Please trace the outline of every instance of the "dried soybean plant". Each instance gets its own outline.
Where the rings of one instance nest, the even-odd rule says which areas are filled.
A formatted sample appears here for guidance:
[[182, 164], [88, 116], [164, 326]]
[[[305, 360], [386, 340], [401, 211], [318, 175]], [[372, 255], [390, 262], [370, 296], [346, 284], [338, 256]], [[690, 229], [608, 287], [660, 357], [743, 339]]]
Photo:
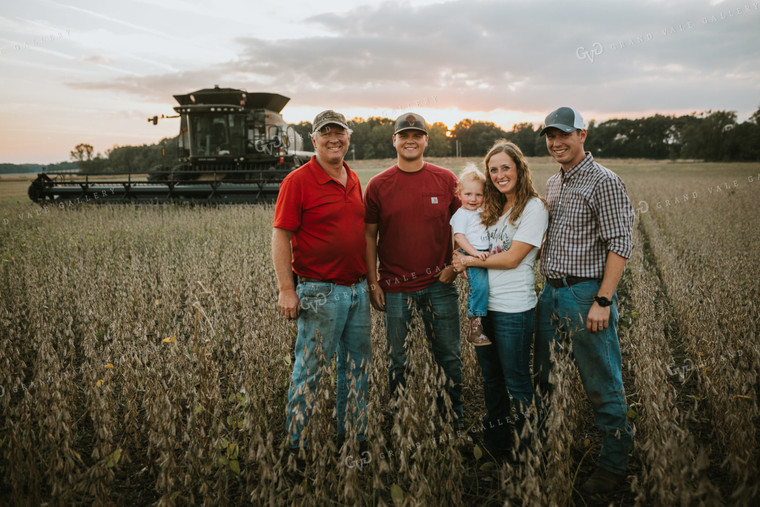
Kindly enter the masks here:
[[[516, 503], [551, 505], [580, 504], [576, 486], [593, 467], [599, 442], [575, 367], [567, 354], [556, 355], [550, 413], [543, 426], [527, 425], [536, 437], [515, 463], [493, 462], [481, 446], [482, 381], [474, 350], [464, 341], [462, 351], [466, 427], [457, 430], [438, 406], [451, 407], [446, 395], [438, 399], [447, 380], [434, 362], [419, 315], [409, 332], [407, 389], [398, 398], [389, 394], [383, 314], [373, 312], [367, 444], [360, 447], [353, 424], [344, 443], [336, 442], [334, 360], [323, 360], [324, 380], [309, 397], [314, 413], [306, 433], [312, 445], [295, 457], [287, 448], [285, 414], [296, 332], [294, 324], [276, 312], [277, 291], [269, 253], [272, 206], [209, 208], [133, 206], [87, 207], [66, 206], [0, 227], [0, 504], [307, 504], [393, 505]], [[619, 503], [748, 504], [758, 496], [757, 389], [760, 282], [757, 187], [749, 183], [744, 166], [730, 165], [723, 172], [709, 165], [633, 171], [622, 174], [637, 210], [636, 245], [621, 291], [621, 339], [626, 387], [636, 437], [628, 480], [633, 491], [618, 494]], [[457, 281], [462, 297], [467, 286]]]

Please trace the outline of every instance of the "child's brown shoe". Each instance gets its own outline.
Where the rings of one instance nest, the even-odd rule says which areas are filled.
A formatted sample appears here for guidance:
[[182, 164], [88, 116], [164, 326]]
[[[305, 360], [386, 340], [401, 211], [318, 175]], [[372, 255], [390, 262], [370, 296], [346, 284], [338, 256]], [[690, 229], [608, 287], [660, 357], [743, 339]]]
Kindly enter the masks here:
[[492, 343], [486, 335], [484, 334], [481, 319], [481, 317], [470, 317], [470, 331], [467, 338], [469, 342], [476, 346], [482, 346], [491, 345]]

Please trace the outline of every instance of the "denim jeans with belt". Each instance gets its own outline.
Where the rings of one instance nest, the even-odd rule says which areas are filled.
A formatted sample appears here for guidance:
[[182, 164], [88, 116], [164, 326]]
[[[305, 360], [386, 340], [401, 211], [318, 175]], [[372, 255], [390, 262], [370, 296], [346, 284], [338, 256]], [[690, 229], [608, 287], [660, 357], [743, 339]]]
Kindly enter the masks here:
[[[307, 282], [298, 284], [297, 289], [301, 309], [297, 321], [298, 334], [295, 349], [295, 359], [288, 398], [286, 427], [291, 440], [291, 447], [296, 447], [311, 413], [311, 406], [304, 397], [304, 388], [314, 395], [320, 382], [319, 368], [329, 362], [337, 352], [337, 385], [336, 406], [338, 422], [338, 437], [345, 437], [347, 408], [351, 401], [349, 417], [357, 428], [359, 440], [363, 440], [367, 422], [366, 409], [369, 370], [371, 366], [370, 309], [367, 285], [364, 281], [351, 286], [347, 286], [326, 282]], [[349, 396], [350, 388], [355, 383], [356, 396]]]
[[599, 467], [621, 474], [625, 473], [632, 444], [632, 432], [627, 419], [627, 407], [622, 379], [622, 360], [617, 334], [618, 313], [617, 308], [617, 294], [613, 296], [610, 312], [609, 327], [603, 331], [590, 334], [586, 329], [586, 319], [593, 302], [593, 296], [597, 295], [602, 280], [591, 280], [555, 289], [547, 282], [540, 295], [537, 310], [537, 324], [534, 354], [534, 366], [542, 395], [548, 397], [551, 392], [549, 374], [551, 369], [550, 354], [552, 347], [557, 351], [561, 342], [572, 344], [572, 354], [579, 371], [583, 386], [593, 408], [595, 422], [602, 435], [602, 446], [598, 462]]
[[[522, 431], [528, 409], [533, 403], [535, 395], [531, 377], [530, 364], [530, 349], [534, 331], [535, 309], [517, 313], [509, 313], [489, 311], [487, 317], [483, 322], [485, 334], [493, 341], [491, 345], [475, 347], [483, 379], [485, 404], [487, 412], [483, 425], [483, 442], [491, 451], [504, 452], [511, 447], [511, 428], [514, 427], [519, 435]], [[510, 394], [514, 400], [516, 405], [515, 418], [511, 414]]]
[[[442, 368], [451, 384], [446, 388], [454, 411], [460, 425], [463, 417], [461, 348], [458, 292], [455, 285], [435, 281], [432, 285], [417, 291], [405, 293], [385, 293], [386, 311], [385, 318], [388, 356], [389, 360], [389, 385], [392, 396], [399, 385], [405, 386], [405, 366], [406, 358], [404, 346], [412, 318], [412, 304], [421, 312], [427, 338], [431, 345], [436, 362]], [[439, 397], [439, 410], [443, 406]]]

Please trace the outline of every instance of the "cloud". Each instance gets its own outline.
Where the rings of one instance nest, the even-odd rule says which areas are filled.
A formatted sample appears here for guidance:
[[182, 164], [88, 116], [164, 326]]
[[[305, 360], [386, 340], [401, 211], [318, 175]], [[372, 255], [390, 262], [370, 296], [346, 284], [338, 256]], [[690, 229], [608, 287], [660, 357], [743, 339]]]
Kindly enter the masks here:
[[[726, 109], [754, 110], [760, 88], [760, 35], [756, 29], [760, 16], [760, 2], [668, 2], [611, 3], [597, 0], [582, 3], [510, 1], [457, 1], [413, 7], [405, 3], [387, 2], [336, 14], [326, 13], [308, 17], [306, 23], [321, 28], [324, 35], [272, 40], [253, 36], [237, 36], [237, 57], [201, 69], [100, 82], [68, 83], [74, 88], [128, 92], [153, 99], [216, 84], [277, 92], [298, 98], [299, 104], [339, 107], [391, 108], [425, 97], [437, 96], [436, 107], [486, 112], [496, 110], [547, 110], [559, 103], [571, 103], [580, 108], [598, 111], [626, 111]], [[725, 78], [728, 74], [737, 77], [728, 84]]]

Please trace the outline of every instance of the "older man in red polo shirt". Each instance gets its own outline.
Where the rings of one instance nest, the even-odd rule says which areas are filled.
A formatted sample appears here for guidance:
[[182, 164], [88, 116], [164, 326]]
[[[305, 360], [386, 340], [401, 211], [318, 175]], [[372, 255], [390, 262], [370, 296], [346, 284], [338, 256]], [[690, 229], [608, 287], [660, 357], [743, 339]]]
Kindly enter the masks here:
[[370, 325], [370, 307], [366, 279], [364, 207], [359, 179], [343, 160], [349, 146], [351, 133], [344, 116], [328, 109], [315, 117], [311, 137], [316, 153], [311, 160], [288, 175], [282, 182], [275, 210], [272, 255], [279, 287], [278, 306], [283, 316], [297, 320], [298, 332], [295, 349], [295, 360], [287, 408], [287, 429], [291, 448], [307, 445], [302, 431], [310, 416], [311, 408], [305, 392], [315, 393], [319, 382], [319, 367], [329, 361], [337, 352], [337, 412], [339, 441], [346, 437], [346, 413], [351, 381], [356, 380], [357, 398], [355, 402], [357, 410], [349, 415], [361, 441], [365, 439], [368, 374], [371, 360]]

